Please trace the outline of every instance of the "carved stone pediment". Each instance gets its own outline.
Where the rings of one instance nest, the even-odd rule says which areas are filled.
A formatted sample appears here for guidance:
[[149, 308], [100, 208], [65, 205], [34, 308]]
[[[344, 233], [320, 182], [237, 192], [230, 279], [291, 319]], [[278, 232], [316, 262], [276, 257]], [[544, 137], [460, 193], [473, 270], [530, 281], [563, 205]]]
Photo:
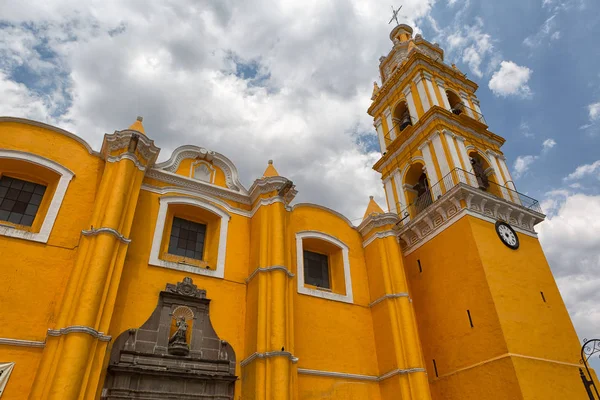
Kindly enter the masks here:
[[170, 398], [193, 399], [234, 399], [235, 369], [236, 359], [234, 350], [227, 342], [219, 338], [213, 328], [209, 316], [209, 306], [210, 300], [206, 298], [206, 290], [198, 289], [191, 278], [186, 277], [183, 281], [176, 284], [167, 284], [165, 291], [160, 292], [157, 306], [148, 320], [140, 328], [132, 328], [118, 336], [112, 348], [105, 385], [102, 394], [102, 399], [110, 400], [123, 399], [163, 399]]

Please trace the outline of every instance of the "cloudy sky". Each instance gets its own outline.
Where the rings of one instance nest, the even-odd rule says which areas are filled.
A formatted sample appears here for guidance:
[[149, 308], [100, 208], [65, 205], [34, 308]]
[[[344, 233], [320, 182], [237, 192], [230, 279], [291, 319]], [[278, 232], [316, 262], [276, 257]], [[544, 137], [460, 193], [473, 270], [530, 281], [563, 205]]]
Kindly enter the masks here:
[[[359, 222], [371, 193], [385, 205], [381, 183], [371, 166], [380, 157], [371, 118], [367, 114], [373, 81], [378, 80], [378, 58], [390, 50], [389, 0], [318, 0], [290, 1], [177, 0], [165, 1], [121, 0], [50, 0], [0, 1], [0, 115], [18, 116], [43, 121], [74, 132], [99, 150], [104, 133], [127, 127], [141, 114], [148, 134], [162, 150], [160, 160], [165, 160], [178, 145], [195, 144], [223, 153], [234, 161], [247, 188], [272, 158], [280, 173], [295, 181], [299, 192], [297, 200], [324, 204]], [[600, 67], [600, 3], [596, 0], [507, 0], [499, 2], [467, 0], [404, 0], [401, 19], [446, 50], [446, 62], [455, 64], [480, 86], [478, 96], [491, 131], [508, 139], [503, 149], [511, 166], [518, 190], [540, 200], [548, 217], [537, 229], [580, 336], [600, 336]]]

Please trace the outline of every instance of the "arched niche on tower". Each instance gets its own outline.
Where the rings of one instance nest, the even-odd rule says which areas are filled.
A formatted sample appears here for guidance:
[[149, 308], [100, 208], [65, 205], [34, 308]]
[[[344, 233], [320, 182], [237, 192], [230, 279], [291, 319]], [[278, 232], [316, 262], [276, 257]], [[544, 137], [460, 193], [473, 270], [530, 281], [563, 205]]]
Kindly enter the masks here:
[[412, 219], [432, 203], [431, 184], [427, 175], [425, 167], [423, 163], [419, 161], [412, 163], [406, 170], [403, 177], [403, 186], [405, 193]]
[[457, 93], [450, 89], [446, 89], [446, 96], [447, 96], [450, 107], [451, 110], [454, 114], [459, 115], [463, 112], [464, 108], [464, 105], [460, 97]]
[[498, 197], [503, 197], [493, 168], [490, 163], [490, 162], [486, 155], [474, 148], [470, 148], [468, 151], [470, 166], [469, 172], [477, 177], [477, 182], [479, 189], [486, 191]]
[[409, 110], [407, 102], [403, 99], [396, 104], [393, 109], [392, 117], [396, 131], [398, 135], [405, 129], [410, 126], [412, 126], [412, 117]]

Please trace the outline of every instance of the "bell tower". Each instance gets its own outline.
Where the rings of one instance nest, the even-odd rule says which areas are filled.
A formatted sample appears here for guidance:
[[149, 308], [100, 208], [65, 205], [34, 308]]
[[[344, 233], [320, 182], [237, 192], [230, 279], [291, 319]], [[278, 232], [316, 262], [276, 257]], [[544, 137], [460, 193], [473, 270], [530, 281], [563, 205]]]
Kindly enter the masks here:
[[579, 346], [577, 336], [533, 227], [545, 219], [538, 201], [518, 192], [506, 164], [501, 148], [506, 140], [489, 130], [476, 96], [478, 86], [455, 66], [444, 64], [444, 53], [438, 44], [428, 42], [406, 25], [400, 24], [391, 31], [390, 36], [393, 46], [388, 55], [380, 58], [381, 87], [375, 82], [369, 114], [373, 117], [382, 155], [373, 168], [381, 174], [389, 210], [401, 217], [396, 229], [415, 313], [433, 399], [588, 399], [579, 376]]

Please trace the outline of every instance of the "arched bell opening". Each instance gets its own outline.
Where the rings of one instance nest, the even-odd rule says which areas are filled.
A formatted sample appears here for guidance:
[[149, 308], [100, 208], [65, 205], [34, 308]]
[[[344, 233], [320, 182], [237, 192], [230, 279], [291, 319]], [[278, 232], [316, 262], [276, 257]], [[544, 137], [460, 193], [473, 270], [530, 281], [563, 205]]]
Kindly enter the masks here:
[[450, 90], [447, 90], [446, 93], [451, 110], [454, 114], [459, 115], [463, 112], [464, 108], [464, 105], [460, 98], [457, 94]]
[[476, 178], [479, 189], [486, 191], [498, 197], [503, 197], [496, 177], [493, 169], [490, 165], [486, 158], [481, 155], [478, 151], [475, 150], [468, 152], [471, 165], [471, 172]]
[[431, 192], [430, 183], [423, 164], [418, 161], [410, 166], [405, 175], [404, 180], [404, 186], [406, 189], [406, 197], [410, 206], [412, 217], [417, 215], [433, 202]]
[[408, 107], [407, 103], [405, 101], [401, 101], [396, 105], [392, 114], [392, 118], [397, 132], [400, 133], [409, 126], [412, 126], [412, 121], [410, 113]]

